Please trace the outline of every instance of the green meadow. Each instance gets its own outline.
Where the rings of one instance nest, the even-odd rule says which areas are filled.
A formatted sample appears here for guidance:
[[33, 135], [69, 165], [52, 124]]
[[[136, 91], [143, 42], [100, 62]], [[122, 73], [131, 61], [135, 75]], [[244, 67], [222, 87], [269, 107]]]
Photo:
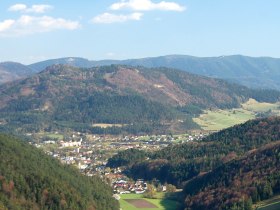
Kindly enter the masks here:
[[243, 123], [251, 119], [254, 119], [257, 113], [263, 113], [269, 111], [270, 111], [275, 115], [280, 115], [279, 104], [279, 103], [272, 104], [270, 103], [262, 103], [258, 102], [253, 99], [250, 99], [250, 100], [243, 104], [242, 104], [241, 108], [235, 109], [222, 110], [218, 109], [214, 110], [207, 110], [197, 118], [192, 119], [198, 124], [205, 130], [212, 130], [214, 131], [223, 129], [239, 124]]

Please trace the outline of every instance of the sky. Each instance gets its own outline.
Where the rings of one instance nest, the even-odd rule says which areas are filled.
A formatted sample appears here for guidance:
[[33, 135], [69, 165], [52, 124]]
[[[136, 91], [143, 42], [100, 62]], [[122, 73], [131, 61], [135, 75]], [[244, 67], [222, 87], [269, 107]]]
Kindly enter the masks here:
[[48, 59], [67, 57], [83, 57], [91, 60], [112, 59], [124, 59], [150, 57], [178, 54], [206, 57], [241, 54], [255, 57], [266, 56], [280, 58], [280, 0], [274, 0], [147, 0], [44, 0], [40, 1], [26, 0], [17, 1], [11, 0], [0, 0], [0, 62], [7, 61], [13, 61], [28, 64]]

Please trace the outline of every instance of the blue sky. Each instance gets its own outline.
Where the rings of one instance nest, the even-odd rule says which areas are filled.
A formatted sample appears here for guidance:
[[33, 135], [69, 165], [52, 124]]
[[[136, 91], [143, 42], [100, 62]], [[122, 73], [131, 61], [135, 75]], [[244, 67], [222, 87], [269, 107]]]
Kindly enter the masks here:
[[29, 1], [0, 0], [0, 62], [9, 60], [27, 64], [46, 59], [62, 57], [83, 57], [91, 60], [108, 59], [121, 59], [147, 57], [174, 54], [181, 54], [205, 57], [214, 56], [240, 54], [252, 56], [263, 56], [280, 57], [280, 1], [276, 0], [169, 0], [162, 1], [158, 0], [59, 0]]

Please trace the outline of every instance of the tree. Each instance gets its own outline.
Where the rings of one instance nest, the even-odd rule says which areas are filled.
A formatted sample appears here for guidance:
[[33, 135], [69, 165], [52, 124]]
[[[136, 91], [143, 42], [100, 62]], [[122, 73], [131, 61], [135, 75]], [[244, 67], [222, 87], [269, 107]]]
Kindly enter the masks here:
[[167, 184], [166, 188], [166, 192], [171, 193], [176, 192], [176, 187], [175, 186], [171, 184]]
[[154, 186], [150, 184], [148, 184], [147, 187], [147, 189], [145, 193], [144, 192], [144, 197], [147, 198], [153, 199], [156, 198], [156, 190]]

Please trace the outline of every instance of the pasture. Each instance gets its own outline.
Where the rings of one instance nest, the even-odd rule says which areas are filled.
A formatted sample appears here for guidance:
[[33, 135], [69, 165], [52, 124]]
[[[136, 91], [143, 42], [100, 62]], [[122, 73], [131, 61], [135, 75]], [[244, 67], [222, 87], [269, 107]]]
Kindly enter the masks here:
[[197, 118], [192, 119], [203, 128], [201, 129], [208, 130], [219, 130], [233, 126], [237, 124], [240, 124], [255, 118], [253, 112], [241, 109], [235, 109], [231, 110], [208, 110]]
[[239, 124], [243, 123], [251, 119], [255, 119], [257, 113], [262, 113], [270, 111], [274, 115], [280, 115], [280, 104], [278, 103], [273, 104], [271, 103], [260, 103], [253, 99], [249, 99], [247, 102], [242, 104], [241, 108], [235, 109], [219, 110], [221, 109], [211, 110], [205, 110], [203, 114], [202, 114], [198, 117], [193, 119], [194, 121], [202, 127], [202, 129], [210, 131], [211, 130], [215, 131], [220, 130]]

